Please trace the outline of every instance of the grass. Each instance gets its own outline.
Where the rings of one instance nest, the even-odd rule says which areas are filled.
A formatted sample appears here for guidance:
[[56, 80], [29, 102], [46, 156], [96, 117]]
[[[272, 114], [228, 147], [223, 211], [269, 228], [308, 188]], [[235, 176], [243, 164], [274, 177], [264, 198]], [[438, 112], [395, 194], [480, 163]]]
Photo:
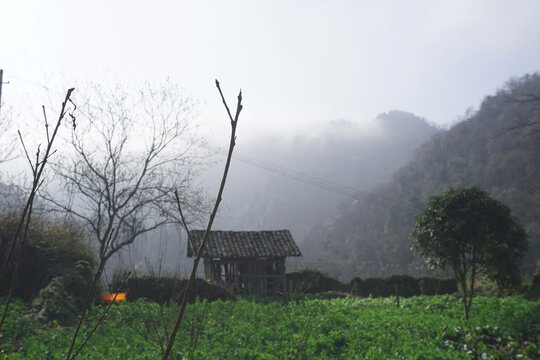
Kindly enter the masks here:
[[[185, 321], [180, 328], [172, 353], [175, 359], [320, 359], [335, 358], [358, 359], [463, 359], [477, 358], [488, 359], [511, 358], [540, 359], [540, 302], [514, 297], [501, 298], [489, 297], [475, 297], [470, 322], [464, 323], [460, 300], [450, 296], [401, 298], [399, 309], [395, 305], [395, 298], [380, 298], [306, 299], [284, 305], [278, 302], [245, 300], [196, 303], [187, 307]], [[178, 309], [177, 305], [164, 306], [162, 316], [160, 308], [156, 303], [140, 300], [113, 307], [102, 325], [77, 359], [153, 359], [161, 357], [162, 351], [160, 344], [166, 338], [160, 319], [165, 318], [169, 333]], [[7, 321], [0, 337], [0, 359], [65, 359], [73, 329], [59, 326], [55, 323], [41, 323], [31, 314], [27, 314], [23, 303], [17, 300], [10, 309]], [[94, 307], [89, 314], [89, 322], [82, 330], [81, 339], [103, 311], [103, 307]]]

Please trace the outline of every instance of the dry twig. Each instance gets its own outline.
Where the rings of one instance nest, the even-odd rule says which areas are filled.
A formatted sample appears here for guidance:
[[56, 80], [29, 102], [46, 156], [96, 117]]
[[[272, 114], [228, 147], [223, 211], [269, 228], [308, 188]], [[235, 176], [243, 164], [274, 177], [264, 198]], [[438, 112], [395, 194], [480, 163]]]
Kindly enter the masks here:
[[42, 157], [39, 145], [37, 149], [35, 163], [33, 163], [29, 155], [20, 132], [19, 136], [28, 161], [32, 171], [32, 186], [25, 206], [22, 213], [18, 226], [12, 239], [8, 254], [0, 274], [0, 283], [3, 281], [12, 258], [15, 247], [19, 239], [19, 235], [24, 224], [25, 228], [17, 256], [14, 273], [11, 284], [9, 293], [0, 322], [0, 330], [4, 322], [14, 291], [17, 280], [20, 262], [22, 258], [23, 247], [26, 240], [27, 232], [30, 224], [32, 208], [35, 196], [43, 181], [41, 178], [46, 165], [49, 159], [55, 152], [52, 148], [55, 139], [60, 126], [67, 112], [67, 103], [71, 102], [70, 97], [75, 88], [72, 88], [67, 91], [64, 101], [62, 103], [61, 110], [55, 127], [51, 137], [49, 136], [48, 125], [46, 125], [47, 141], [47, 147]]
[[[173, 344], [187, 305], [188, 299], [200, 260], [209, 234], [215, 217], [220, 203], [222, 199], [222, 195], [225, 185], [236, 139], [236, 128], [239, 116], [242, 109], [242, 94], [240, 90], [237, 99], [237, 106], [234, 119], [232, 116], [217, 79], [215, 83], [223, 102], [229, 117], [231, 124], [231, 134], [228, 153], [223, 175], [217, 197], [203, 238], [194, 261], [190, 277], [183, 295], [183, 298], [177, 319], [168, 341], [167, 347], [163, 355], [162, 360], [167, 360], [171, 352]], [[183, 219], [183, 221], [187, 231], [187, 225]], [[180, 202], [178, 201], [178, 205], [180, 208]]]

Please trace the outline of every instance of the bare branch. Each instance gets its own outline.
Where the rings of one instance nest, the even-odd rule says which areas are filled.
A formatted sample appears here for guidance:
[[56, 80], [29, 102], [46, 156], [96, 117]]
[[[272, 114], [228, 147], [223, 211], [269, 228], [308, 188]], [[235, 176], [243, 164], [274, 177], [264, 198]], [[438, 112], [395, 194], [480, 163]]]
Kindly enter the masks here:
[[23, 148], [25, 153], [25, 155], [31, 168], [33, 174], [35, 173], [35, 169], [31, 159], [29, 155], [23, 139], [21, 134], [19, 130], [18, 129], [18, 134]]
[[194, 261], [191, 274], [188, 283], [184, 292], [182, 301], [178, 316], [173, 329], [169, 338], [166, 350], [161, 360], [168, 360], [173, 344], [187, 305], [188, 299], [200, 260], [208, 237], [215, 217], [221, 201], [230, 165], [235, 144], [236, 134], [236, 128], [239, 116], [242, 109], [241, 100], [242, 102], [241, 90], [238, 96], [238, 100], [235, 118], [233, 121], [229, 109], [220, 89], [219, 83], [216, 79], [216, 85], [222, 97], [223, 102], [231, 120], [231, 133], [228, 154], [218, 194], [203, 238]]
[[[201, 165], [201, 160], [188, 154], [193, 144], [180, 146], [180, 137], [190, 130], [190, 100], [179, 96], [175, 87], [162, 87], [155, 91], [149, 86], [141, 90], [139, 98], [132, 104], [128, 93], [119, 86], [109, 93], [96, 84], [86, 103], [79, 103], [77, 115], [85, 120], [73, 128], [71, 142], [73, 153], [71, 158], [65, 155], [53, 164], [57, 182], [72, 196], [68, 201], [55, 199], [51, 194], [43, 196], [55, 210], [67, 213], [83, 220], [99, 250], [99, 257], [106, 262], [119, 251], [132, 243], [143, 234], [177, 220], [173, 215], [175, 207], [173, 195], [174, 188], [198, 196], [191, 183], [195, 173], [193, 169]], [[188, 210], [199, 210], [195, 205]], [[110, 248], [104, 245], [110, 239]]]
[[125, 285], [131, 274], [131, 272], [128, 272], [128, 273], [119, 287], [117, 288], [113, 298], [111, 302], [107, 307], [94, 326], [83, 342], [76, 351], [71, 358], [67, 357], [70, 359], [75, 359], [76, 357], [85, 346], [86, 344], [103, 321], [108, 312], [110, 308], [116, 301], [118, 294]]
[[174, 193], [176, 200], [178, 211], [180, 215], [181, 219], [181, 221], [186, 231], [188, 239], [188, 241], [193, 252], [195, 252], [196, 248], [194, 242], [192, 241], [188, 226], [182, 211], [181, 206], [180, 198], [179, 197], [178, 192], [175, 188]]
[[20, 219], [18, 226], [12, 239], [8, 254], [0, 274], [0, 283], [2, 282], [9, 266], [16, 244], [19, 239], [19, 235], [23, 225], [26, 221], [26, 227], [22, 237], [21, 244], [15, 267], [15, 272], [11, 284], [11, 288], [4, 310], [4, 314], [0, 323], [0, 329], [2, 326], [13, 294], [13, 290], [17, 280], [17, 275], [23, 247], [26, 240], [28, 227], [30, 223], [33, 203], [36, 194], [43, 181], [41, 178], [53, 145], [55, 138], [64, 116], [67, 102], [75, 88], [72, 88], [67, 91], [52, 137], [48, 139], [47, 147], [42, 159], [40, 159], [40, 149], [39, 145], [36, 154], [36, 161], [33, 166], [19, 131], [19, 135], [31, 167], [33, 176], [32, 187]]
[[47, 139], [47, 142], [50, 142], [49, 127], [48, 121], [47, 119], [46, 110], [44, 105], [42, 105], [42, 109], [44, 118], [45, 127]]

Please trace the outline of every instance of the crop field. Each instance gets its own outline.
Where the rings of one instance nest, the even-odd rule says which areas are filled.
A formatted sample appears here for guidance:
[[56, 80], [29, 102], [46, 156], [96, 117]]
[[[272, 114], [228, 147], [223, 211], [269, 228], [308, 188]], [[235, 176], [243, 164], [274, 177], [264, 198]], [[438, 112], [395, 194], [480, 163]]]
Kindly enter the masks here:
[[[475, 297], [470, 322], [464, 323], [460, 300], [450, 296], [401, 298], [399, 308], [395, 298], [376, 298], [306, 299], [286, 304], [260, 300], [198, 302], [189, 306], [173, 350], [174, 359], [326, 359], [330, 358], [363, 359], [540, 359], [540, 302], [517, 298]], [[177, 305], [163, 306], [144, 300], [112, 306], [104, 321], [76, 359], [160, 359], [165, 342], [165, 333], [169, 332], [178, 309]], [[35, 314], [25, 313], [23, 302], [16, 302], [10, 309], [9, 316], [0, 336], [0, 359], [65, 359], [74, 328], [61, 326], [56, 323], [41, 323]], [[98, 306], [92, 309], [80, 336], [79, 343], [84, 339], [105, 308]]]

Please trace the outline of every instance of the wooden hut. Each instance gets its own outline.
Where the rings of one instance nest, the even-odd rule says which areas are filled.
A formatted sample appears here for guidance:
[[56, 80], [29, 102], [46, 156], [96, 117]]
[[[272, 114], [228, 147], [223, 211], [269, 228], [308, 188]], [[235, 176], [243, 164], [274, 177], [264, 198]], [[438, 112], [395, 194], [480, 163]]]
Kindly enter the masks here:
[[[275, 231], [211, 231], [205, 246], [202, 256], [204, 260], [205, 278], [209, 281], [216, 282], [230, 287], [238, 294], [248, 295], [253, 294], [263, 296], [277, 296], [285, 291], [285, 274], [286, 270], [285, 259], [290, 256], [302, 256], [288, 229]], [[187, 253], [188, 257], [195, 257], [204, 236], [205, 230], [191, 230]]]

